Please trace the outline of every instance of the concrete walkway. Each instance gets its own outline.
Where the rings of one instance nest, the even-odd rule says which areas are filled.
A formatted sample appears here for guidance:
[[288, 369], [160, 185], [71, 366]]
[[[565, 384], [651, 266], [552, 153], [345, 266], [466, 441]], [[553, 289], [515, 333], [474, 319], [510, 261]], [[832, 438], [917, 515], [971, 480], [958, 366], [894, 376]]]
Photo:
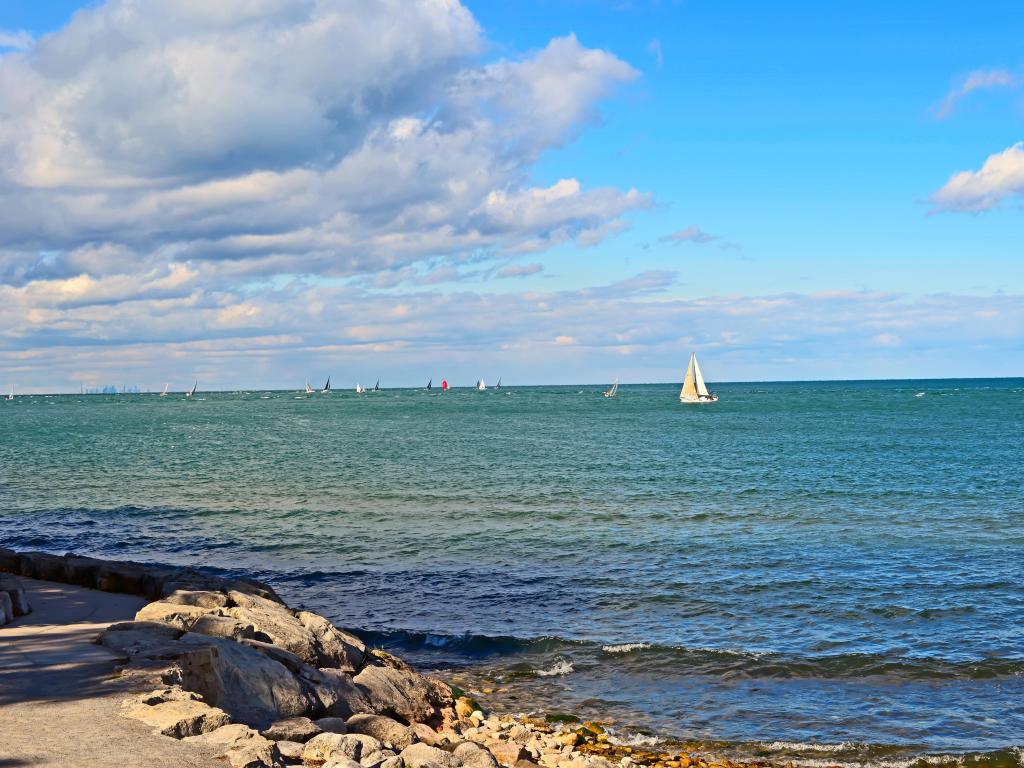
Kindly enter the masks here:
[[130, 620], [146, 601], [139, 597], [112, 594], [68, 585], [22, 578], [33, 612], [0, 629], [0, 768], [38, 767], [87, 768], [224, 768], [225, 763], [200, 747], [160, 735], [139, 722], [119, 716], [120, 705], [127, 693], [110, 679], [120, 659], [92, 642], [109, 623]]

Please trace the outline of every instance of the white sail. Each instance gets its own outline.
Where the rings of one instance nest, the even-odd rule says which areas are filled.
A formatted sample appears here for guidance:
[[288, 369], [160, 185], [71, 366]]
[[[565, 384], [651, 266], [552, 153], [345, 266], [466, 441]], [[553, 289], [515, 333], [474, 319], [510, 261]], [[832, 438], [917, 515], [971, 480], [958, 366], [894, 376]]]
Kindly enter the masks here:
[[13, 401], [14, 399], [14, 387], [15, 386], [11, 385], [10, 392], [6, 399], [9, 401]]
[[161, 397], [164, 397], [168, 395], [168, 393], [169, 384], [170, 383], [166, 384], [163, 390], [160, 394]]
[[309, 394], [314, 392], [314, 390], [311, 386], [308, 380], [306, 380], [305, 389], [305, 393]]
[[618, 388], [619, 383], [619, 379], [617, 377], [610, 389], [603, 392], [603, 396], [608, 398], [616, 396]]
[[486, 390], [486, 385], [484, 379], [479, 379], [477, 385], [477, 389], [481, 391]]
[[691, 356], [681, 391], [679, 396], [681, 401], [692, 401], [697, 399], [698, 397], [694, 381], [695, 352]]
[[706, 386], [700, 370], [699, 364], [694, 353], [693, 362], [696, 388], [698, 396], [703, 397], [709, 397], [710, 394]]
[[365, 388], [361, 386], [363, 385], [357, 383], [355, 390], [356, 394], [361, 394], [365, 392]]

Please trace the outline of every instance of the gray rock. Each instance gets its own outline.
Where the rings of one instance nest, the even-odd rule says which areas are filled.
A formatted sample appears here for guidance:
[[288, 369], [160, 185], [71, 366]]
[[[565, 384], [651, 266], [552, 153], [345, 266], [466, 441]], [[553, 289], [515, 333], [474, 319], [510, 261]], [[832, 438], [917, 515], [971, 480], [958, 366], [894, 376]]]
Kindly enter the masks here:
[[156, 621], [164, 623], [182, 630], [190, 630], [192, 626], [199, 618], [216, 609], [211, 609], [188, 605], [171, 603], [164, 601], [156, 601], [146, 605], [136, 613], [135, 621]]
[[306, 676], [314, 693], [322, 705], [325, 712], [332, 716], [348, 719], [355, 714], [370, 713], [374, 711], [363, 689], [359, 688], [347, 673], [333, 669], [320, 669], [316, 678]]
[[13, 575], [0, 574], [0, 593], [6, 593], [11, 601], [12, 617], [26, 615], [32, 611], [24, 588], [20, 581]]
[[183, 634], [180, 629], [160, 622], [122, 622], [109, 626], [99, 638], [99, 643], [108, 648], [127, 657], [140, 657], [152, 659], [171, 659], [188, 649], [178, 641]]
[[467, 741], [460, 744], [453, 750], [453, 754], [461, 760], [466, 768], [498, 768], [497, 760], [494, 757], [488, 750], [480, 745], [470, 741]]
[[369, 754], [380, 750], [382, 745], [377, 740], [365, 735], [351, 734], [321, 733], [306, 743], [302, 758], [304, 762], [320, 763], [345, 757], [358, 763], [361, 755], [365, 752]]
[[267, 640], [266, 636], [256, 632], [252, 624], [246, 624], [233, 617], [220, 615], [219, 613], [206, 613], [195, 620], [190, 627], [190, 631], [214, 637], [221, 637], [239, 641], [243, 639]]
[[422, 743], [418, 743], [405, 748], [400, 754], [402, 760], [408, 768], [458, 768], [462, 767], [462, 762], [457, 756], [443, 750]]
[[308, 718], [299, 716], [276, 721], [261, 732], [264, 737], [274, 741], [289, 741], [303, 743], [322, 732], [322, 730]]
[[380, 764], [377, 768], [404, 768], [404, 762], [401, 757], [396, 755], [396, 756], [387, 759]]
[[311, 693], [285, 666], [250, 647], [230, 640], [191, 633], [186, 633], [179, 641], [192, 650], [177, 661], [182, 667], [183, 687], [200, 693], [206, 701], [225, 710], [236, 721], [258, 728], [284, 718], [304, 715], [316, 706], [316, 700]]
[[157, 729], [164, 735], [179, 738], [207, 733], [230, 723], [230, 719], [224, 711], [201, 702], [187, 699], [166, 701], [153, 705], [140, 704], [129, 708], [124, 712], [127, 716], [141, 721]]
[[355, 683], [364, 693], [373, 712], [394, 717], [408, 723], [419, 722], [430, 724], [439, 724], [441, 720], [441, 710], [453, 706], [452, 690], [441, 681], [408, 671], [384, 667], [371, 666], [366, 668], [353, 679]]
[[323, 731], [332, 733], [343, 734], [347, 733], [347, 727], [344, 719], [340, 717], [324, 717], [314, 721], [317, 726]]
[[317, 654], [317, 666], [338, 668], [345, 671], [354, 672], [361, 668], [364, 660], [365, 646], [359, 639], [340, 630], [323, 617], [309, 611], [301, 611], [296, 614], [296, 618], [304, 628], [311, 633]]
[[5, 625], [14, 620], [14, 608], [9, 593], [5, 592], [0, 592], [0, 626]]
[[383, 715], [367, 714], [357, 714], [348, 719], [346, 726], [349, 733], [365, 734], [373, 737], [382, 742], [392, 744], [396, 749], [401, 750], [409, 746], [417, 741], [415, 733], [411, 728]]

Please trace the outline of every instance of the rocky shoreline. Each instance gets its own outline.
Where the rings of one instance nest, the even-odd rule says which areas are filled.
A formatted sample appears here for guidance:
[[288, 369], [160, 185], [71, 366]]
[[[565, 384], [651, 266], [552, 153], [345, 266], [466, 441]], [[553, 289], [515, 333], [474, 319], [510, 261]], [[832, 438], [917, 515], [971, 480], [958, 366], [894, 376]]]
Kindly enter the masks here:
[[324, 766], [328, 768], [665, 768], [758, 768], [768, 763], [738, 763], [701, 754], [654, 751], [612, 743], [602, 724], [562, 717], [553, 722], [524, 715], [486, 713], [473, 696], [444, 681], [418, 673], [393, 655], [371, 648], [316, 613], [290, 609], [271, 587], [253, 580], [220, 578], [189, 569], [0, 548], [0, 572], [106, 591], [140, 595], [151, 601], [131, 621], [110, 625], [96, 641], [122, 657], [116, 681], [127, 692], [122, 714], [147, 724], [168, 737], [214, 746], [234, 768], [284, 768], [288, 766]]

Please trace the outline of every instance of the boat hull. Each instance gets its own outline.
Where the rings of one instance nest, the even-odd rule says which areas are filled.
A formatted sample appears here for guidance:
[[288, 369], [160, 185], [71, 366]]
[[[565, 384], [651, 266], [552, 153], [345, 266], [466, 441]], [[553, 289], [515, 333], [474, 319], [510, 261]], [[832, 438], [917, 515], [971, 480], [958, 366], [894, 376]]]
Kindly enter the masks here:
[[680, 397], [680, 403], [685, 404], [708, 404], [717, 402], [719, 396], [715, 395], [712, 395], [708, 397], [692, 399]]

